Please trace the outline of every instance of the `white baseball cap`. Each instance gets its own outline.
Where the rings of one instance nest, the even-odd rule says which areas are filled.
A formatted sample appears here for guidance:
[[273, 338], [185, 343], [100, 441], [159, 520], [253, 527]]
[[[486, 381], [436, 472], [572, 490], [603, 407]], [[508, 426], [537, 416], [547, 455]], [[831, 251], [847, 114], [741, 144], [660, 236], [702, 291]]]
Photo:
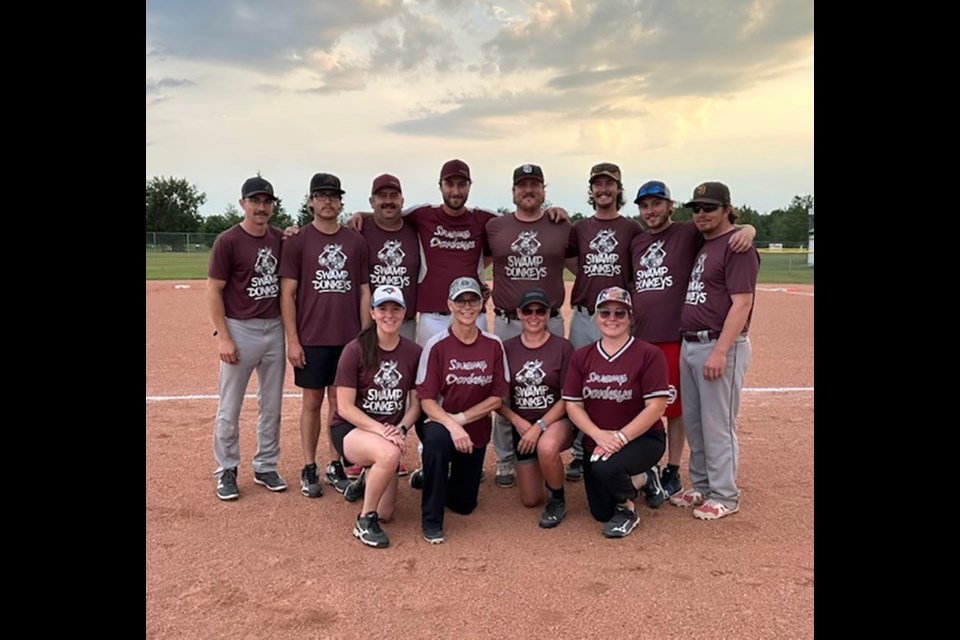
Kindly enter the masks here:
[[402, 292], [398, 287], [387, 285], [379, 285], [374, 291], [371, 300], [371, 307], [376, 307], [387, 302], [394, 302], [404, 308], [406, 307]]

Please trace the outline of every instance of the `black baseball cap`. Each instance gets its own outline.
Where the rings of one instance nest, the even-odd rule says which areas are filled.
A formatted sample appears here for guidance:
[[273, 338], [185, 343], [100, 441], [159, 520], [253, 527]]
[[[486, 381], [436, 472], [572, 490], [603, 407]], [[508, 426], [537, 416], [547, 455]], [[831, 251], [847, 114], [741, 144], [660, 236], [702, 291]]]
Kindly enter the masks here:
[[521, 180], [527, 178], [533, 178], [538, 180], [542, 183], [544, 183], [544, 179], [543, 172], [540, 166], [531, 164], [525, 164], [516, 168], [513, 173], [513, 184], [516, 185]]
[[272, 184], [258, 175], [247, 179], [243, 184], [241, 188], [241, 194], [242, 198], [247, 198], [254, 195], [263, 194], [270, 196], [274, 200], [276, 200]]
[[517, 309], [522, 309], [532, 304], [539, 304], [549, 309], [551, 308], [546, 292], [540, 288], [532, 288], [525, 291], [520, 298], [517, 304]]
[[341, 189], [340, 179], [335, 175], [327, 173], [315, 173], [311, 179], [310, 184], [310, 193], [327, 190], [337, 191], [341, 196], [346, 192]]

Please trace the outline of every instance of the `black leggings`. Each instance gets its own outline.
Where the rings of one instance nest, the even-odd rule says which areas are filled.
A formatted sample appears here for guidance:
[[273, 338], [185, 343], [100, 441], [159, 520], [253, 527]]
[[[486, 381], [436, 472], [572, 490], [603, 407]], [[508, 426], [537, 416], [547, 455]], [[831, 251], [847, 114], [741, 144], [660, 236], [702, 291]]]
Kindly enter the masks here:
[[437, 422], [427, 421], [416, 426], [418, 436], [424, 447], [422, 456], [424, 481], [421, 502], [421, 522], [424, 530], [443, 529], [444, 506], [459, 514], [469, 514], [476, 508], [483, 462], [486, 447], [473, 449], [469, 454], [460, 453], [455, 449], [448, 430]]
[[631, 477], [646, 471], [659, 462], [665, 450], [664, 434], [660, 431], [652, 434], [646, 433], [630, 442], [606, 461], [591, 462], [588, 455], [584, 455], [584, 479], [586, 495], [591, 513], [596, 520], [606, 522], [613, 516], [616, 506], [627, 500], [634, 500], [639, 492], [633, 485]]

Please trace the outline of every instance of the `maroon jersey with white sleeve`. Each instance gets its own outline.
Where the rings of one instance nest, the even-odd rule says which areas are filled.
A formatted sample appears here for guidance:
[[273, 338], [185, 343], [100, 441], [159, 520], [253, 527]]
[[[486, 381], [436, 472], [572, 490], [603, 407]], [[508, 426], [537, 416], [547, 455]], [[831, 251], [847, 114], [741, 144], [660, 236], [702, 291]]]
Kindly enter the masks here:
[[369, 246], [369, 261], [370, 269], [369, 282], [371, 290], [382, 285], [394, 286], [401, 290], [406, 306], [405, 320], [415, 318], [416, 310], [417, 280], [420, 268], [420, 257], [418, 240], [416, 232], [411, 225], [405, 224], [397, 231], [387, 231], [382, 229], [370, 218], [363, 226], [361, 233]]
[[[755, 292], [760, 260], [758, 252], [752, 247], [745, 253], [735, 253], [729, 246], [729, 233], [705, 241], [696, 258], [691, 272], [681, 316], [681, 330], [685, 332], [707, 330], [719, 333], [732, 305], [731, 294]], [[747, 320], [740, 334], [746, 336], [752, 316], [754, 297]]]
[[356, 337], [360, 329], [360, 285], [368, 283], [369, 273], [367, 244], [359, 233], [342, 227], [334, 234], [325, 234], [311, 224], [302, 228], [300, 233], [286, 241], [281, 260], [280, 277], [298, 279], [297, 298], [297, 326], [300, 344], [306, 346], [330, 346], [345, 345]]
[[[466, 410], [492, 396], [504, 398], [509, 394], [508, 370], [503, 346], [499, 338], [493, 334], [481, 331], [473, 344], [464, 344], [453, 333], [452, 328], [432, 337], [424, 345], [417, 372], [417, 394], [420, 399], [431, 399], [437, 401], [447, 413], [455, 414]], [[489, 414], [464, 426], [476, 448], [482, 448], [489, 442], [491, 433], [491, 419]]]
[[564, 338], [548, 333], [549, 339], [537, 348], [530, 348], [523, 344], [520, 335], [503, 342], [510, 373], [510, 408], [525, 419], [532, 422], [542, 417], [562, 396], [563, 377], [574, 351], [572, 344]]
[[282, 232], [272, 227], [267, 227], [265, 236], [259, 237], [249, 234], [238, 224], [216, 236], [208, 261], [208, 277], [227, 282], [222, 294], [226, 317], [234, 319], [272, 319], [280, 316], [279, 297], [279, 280], [278, 269], [281, 252]]
[[420, 275], [418, 282], [416, 311], [430, 313], [448, 313], [447, 297], [450, 284], [455, 278], [464, 276], [474, 278], [483, 286], [483, 237], [485, 224], [496, 216], [489, 212], [477, 209], [468, 209], [460, 216], [452, 216], [444, 212], [442, 206], [421, 205], [404, 210], [404, 221], [412, 223], [416, 229], [420, 243], [421, 258]]
[[[345, 346], [338, 363], [334, 385], [356, 389], [356, 406], [371, 418], [385, 424], [399, 425], [407, 408], [408, 392], [414, 388], [417, 369], [422, 348], [409, 340], [400, 336], [400, 344], [390, 352], [377, 347], [379, 365], [376, 370], [367, 370], [363, 367], [359, 343], [355, 339]], [[333, 422], [345, 420], [336, 412]]]
[[608, 220], [599, 220], [594, 216], [576, 222], [573, 227], [579, 258], [578, 271], [571, 295], [571, 304], [584, 306], [592, 312], [598, 294], [604, 289], [615, 286], [629, 290], [629, 283], [632, 277], [630, 247], [632, 239], [643, 230], [636, 221], [621, 216]]
[[635, 236], [631, 244], [633, 275], [632, 299], [634, 314], [634, 335], [641, 339], [652, 343], [675, 342], [680, 339], [680, 317], [692, 265], [704, 238], [692, 221], [670, 223], [667, 229], [657, 234], [644, 231]]
[[491, 220], [486, 225], [486, 253], [493, 258], [493, 279], [495, 284], [492, 295], [495, 308], [513, 312], [522, 294], [531, 287], [543, 288], [553, 309], [559, 309], [565, 298], [563, 275], [565, 259], [576, 255], [577, 249], [571, 234], [572, 224], [568, 221], [553, 223], [544, 213], [538, 220], [530, 222], [519, 220], [514, 212]]
[[[609, 355], [604, 352], [599, 341], [576, 350], [573, 355], [563, 384], [563, 399], [572, 402], [581, 402], [590, 419], [602, 430], [619, 430], [631, 421], [644, 409], [647, 399], [660, 397], [669, 398], [668, 372], [666, 359], [660, 348], [632, 337], [617, 353]], [[592, 453], [597, 444], [593, 439], [584, 435], [583, 444], [585, 451]], [[649, 433], [663, 432], [663, 424], [659, 420], [649, 429]]]

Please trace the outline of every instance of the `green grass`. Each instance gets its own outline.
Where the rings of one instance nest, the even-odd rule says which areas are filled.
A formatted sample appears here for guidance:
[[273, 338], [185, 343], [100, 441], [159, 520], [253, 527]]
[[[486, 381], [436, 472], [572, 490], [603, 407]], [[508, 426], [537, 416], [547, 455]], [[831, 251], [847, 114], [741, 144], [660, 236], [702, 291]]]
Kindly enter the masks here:
[[207, 267], [209, 253], [178, 253], [170, 252], [166, 253], [146, 252], [146, 280], [173, 280], [196, 279], [206, 279]]
[[[167, 280], [206, 279], [208, 253], [164, 253], [146, 252], [146, 280]], [[761, 265], [758, 279], [759, 283], [780, 284], [814, 284], [814, 267], [806, 266], [806, 254], [798, 253], [762, 253], [761, 258]], [[564, 280], [573, 281], [573, 275], [565, 271]], [[491, 279], [491, 268], [486, 271], [487, 280]]]

